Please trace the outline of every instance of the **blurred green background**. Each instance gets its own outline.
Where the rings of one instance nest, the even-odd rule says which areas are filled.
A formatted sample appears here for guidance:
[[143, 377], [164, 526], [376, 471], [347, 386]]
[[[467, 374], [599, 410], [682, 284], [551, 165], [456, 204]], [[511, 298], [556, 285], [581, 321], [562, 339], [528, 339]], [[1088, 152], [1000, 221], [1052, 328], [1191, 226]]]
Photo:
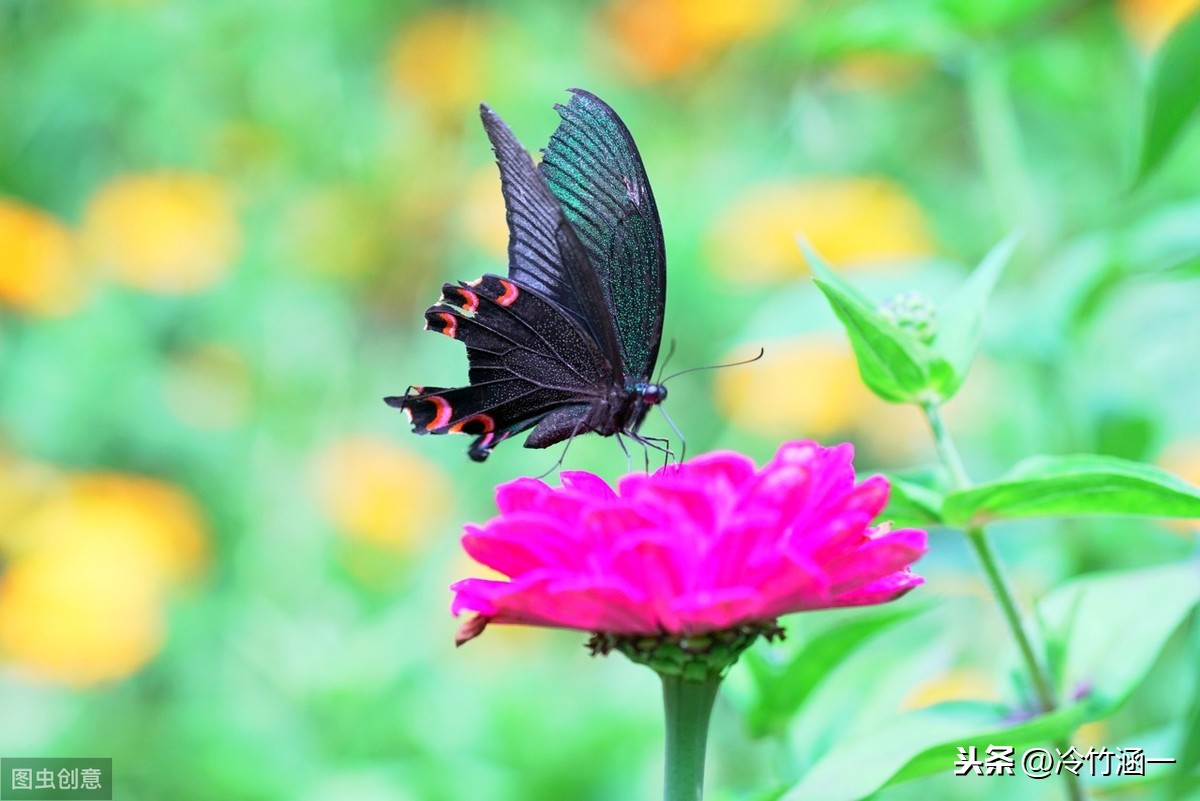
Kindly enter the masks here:
[[[860, 386], [850, 351], [793, 244], [798, 231], [873, 298], [914, 287], [942, 298], [991, 245], [1015, 229], [1025, 237], [990, 309], [982, 355], [947, 415], [975, 477], [991, 477], [1030, 453], [1096, 452], [1155, 462], [1200, 482], [1200, 133], [1193, 128], [1147, 185], [1128, 193], [1151, 51], [1194, 1], [925, 0], [785, 3], [777, 0], [450, 4], [373, 0], [0, 0], [0, 755], [113, 756], [120, 799], [538, 800], [655, 798], [661, 776], [657, 679], [617, 658], [590, 660], [575, 633], [499, 628], [456, 652], [447, 584], [478, 572], [457, 549], [461, 523], [489, 517], [494, 484], [550, 468], [558, 453], [502, 446], [484, 466], [466, 461], [467, 437], [416, 438], [381, 398], [413, 384], [461, 385], [467, 372], [460, 344], [421, 331], [421, 314], [444, 282], [504, 270], [506, 234], [497, 178], [476, 105], [487, 100], [533, 153], [548, 141], [567, 87], [587, 87], [618, 109], [638, 141], [662, 213], [670, 265], [666, 336], [678, 342], [672, 369], [712, 364], [766, 347], [760, 363], [675, 380], [668, 406], [694, 452], [729, 446], [765, 459], [784, 438], [854, 441], [861, 470], [916, 468], [933, 461], [928, 435], [914, 410], [882, 404]], [[785, 741], [754, 741], [738, 712], [739, 665], [714, 721], [709, 797], [761, 799], [837, 742], [898, 711], [956, 698], [1013, 700], [1008, 637], [958, 537], [935, 531], [920, 593], [936, 610], [874, 641], [851, 679], [830, 680]], [[996, 532], [1021, 597], [1028, 600], [1080, 572], [1180, 561], [1195, 550], [1194, 526], [1106, 521], [1005, 526]], [[1177, 718], [1193, 692], [1195, 647], [1179, 634], [1118, 716], [1079, 733], [1082, 743], [1113, 746]], [[882, 798], [1062, 797], [1052, 783], [964, 782], [945, 774], [886, 792]], [[586, 436], [572, 446], [567, 465], [616, 477], [627, 465], [614, 440]], [[794, 644], [839, 616], [786, 621]]]

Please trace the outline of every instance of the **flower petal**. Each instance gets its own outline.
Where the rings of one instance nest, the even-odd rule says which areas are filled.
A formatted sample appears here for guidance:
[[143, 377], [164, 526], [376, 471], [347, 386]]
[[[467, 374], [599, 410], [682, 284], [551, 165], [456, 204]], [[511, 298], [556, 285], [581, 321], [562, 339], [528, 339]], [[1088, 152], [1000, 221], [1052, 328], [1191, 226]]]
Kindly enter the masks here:
[[512, 577], [550, 565], [577, 566], [583, 556], [570, 532], [550, 516], [532, 513], [515, 513], [505, 517], [496, 518], [482, 527], [468, 526], [462, 540], [464, 549], [476, 562]]
[[840, 607], [878, 604], [896, 599], [902, 596], [912, 589], [924, 583], [924, 579], [905, 570], [891, 574], [882, 579], [862, 586], [852, 591], [838, 595], [836, 599], [836, 605]]
[[541, 501], [553, 492], [549, 486], [540, 480], [523, 477], [497, 486], [495, 493], [497, 506], [502, 515], [520, 511], [534, 511], [538, 509]]
[[599, 500], [610, 500], [616, 498], [616, 493], [600, 476], [584, 471], [563, 471], [560, 475], [560, 479], [564, 488], [569, 488], [583, 494], [590, 495]]
[[887, 503], [888, 481], [878, 475], [855, 484], [851, 445], [825, 448], [813, 442], [786, 442], [761, 470], [747, 456], [719, 451], [656, 472], [625, 475], [614, 488], [593, 473], [563, 472], [559, 488], [529, 478], [510, 482], [497, 489], [498, 516], [480, 526], [467, 526], [463, 546], [473, 558], [510, 576], [510, 581], [470, 579], [454, 584], [454, 614], [470, 611], [481, 616], [460, 630], [460, 639], [476, 636], [487, 623], [555, 626], [625, 635], [656, 634], [691, 635], [804, 610], [884, 602], [902, 594], [923, 581], [907, 569], [927, 549], [926, 534], [915, 530], [893, 531], [870, 524]]
[[927, 546], [927, 536], [925, 532], [911, 529], [893, 532], [869, 539], [859, 548], [828, 567], [834, 593], [840, 595], [903, 569], [925, 553]]

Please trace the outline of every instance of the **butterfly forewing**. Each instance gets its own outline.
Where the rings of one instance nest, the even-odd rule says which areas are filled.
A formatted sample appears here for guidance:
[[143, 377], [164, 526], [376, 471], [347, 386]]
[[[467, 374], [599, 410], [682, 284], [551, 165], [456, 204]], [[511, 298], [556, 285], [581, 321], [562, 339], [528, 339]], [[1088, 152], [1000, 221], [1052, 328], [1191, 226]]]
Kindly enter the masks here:
[[565, 217], [561, 205], [509, 128], [491, 109], [482, 105], [481, 118], [497, 159], [509, 230], [509, 277], [522, 286], [539, 293], [569, 315], [588, 332], [612, 365], [619, 366], [621, 354], [603, 290], [589, 260], [588, 254]]
[[641, 158], [627, 127], [606, 103], [586, 91], [574, 89], [569, 103], [556, 106], [562, 120], [544, 151], [539, 169], [581, 242], [599, 279], [620, 346], [626, 379], [649, 381], [661, 342], [666, 287], [665, 250], [659, 215]]

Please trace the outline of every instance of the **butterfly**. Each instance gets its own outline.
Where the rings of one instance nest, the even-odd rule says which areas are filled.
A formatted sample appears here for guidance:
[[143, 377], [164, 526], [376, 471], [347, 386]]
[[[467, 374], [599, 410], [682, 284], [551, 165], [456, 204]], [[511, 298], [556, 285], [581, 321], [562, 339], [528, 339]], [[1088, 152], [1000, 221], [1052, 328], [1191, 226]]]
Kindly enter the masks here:
[[412, 386], [404, 395], [385, 398], [386, 403], [406, 413], [416, 434], [462, 433], [476, 436], [467, 453], [472, 460], [482, 463], [499, 443], [530, 429], [525, 448], [545, 448], [589, 431], [605, 436], [624, 434], [648, 444], [638, 431], [650, 408], [666, 400], [666, 387], [651, 380], [661, 341], [666, 290], [665, 251], [660, 219], [640, 155], [626, 125], [603, 100], [584, 90], [572, 89], [569, 103], [554, 105], [561, 118], [537, 167], [504, 121], [484, 103], [480, 108], [482, 123], [497, 158], [509, 232], [507, 277], [488, 274], [474, 281], [444, 284], [439, 301], [425, 311], [426, 328], [463, 342], [468, 352], [469, 386], [454, 388]]

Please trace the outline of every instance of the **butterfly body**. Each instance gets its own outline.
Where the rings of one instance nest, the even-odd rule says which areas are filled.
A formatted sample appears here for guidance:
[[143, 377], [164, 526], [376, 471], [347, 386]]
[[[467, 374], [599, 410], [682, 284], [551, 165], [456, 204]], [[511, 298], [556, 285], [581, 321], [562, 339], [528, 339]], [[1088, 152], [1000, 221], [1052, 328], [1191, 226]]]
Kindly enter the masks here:
[[497, 158], [510, 233], [508, 275], [444, 285], [441, 299], [425, 312], [426, 327], [463, 342], [467, 349], [470, 385], [458, 388], [412, 387], [404, 395], [384, 399], [406, 413], [417, 434], [467, 433], [476, 437], [467, 455], [482, 462], [502, 440], [531, 429], [524, 446], [541, 449], [584, 433], [638, 437], [638, 431], [650, 408], [666, 398], [666, 389], [650, 380], [661, 338], [665, 288], [665, 257], [659, 218], [641, 160], [626, 127], [607, 104], [587, 92], [575, 89], [568, 105], [556, 107], [563, 118], [537, 168], [501, 119], [485, 105], [480, 114]]

